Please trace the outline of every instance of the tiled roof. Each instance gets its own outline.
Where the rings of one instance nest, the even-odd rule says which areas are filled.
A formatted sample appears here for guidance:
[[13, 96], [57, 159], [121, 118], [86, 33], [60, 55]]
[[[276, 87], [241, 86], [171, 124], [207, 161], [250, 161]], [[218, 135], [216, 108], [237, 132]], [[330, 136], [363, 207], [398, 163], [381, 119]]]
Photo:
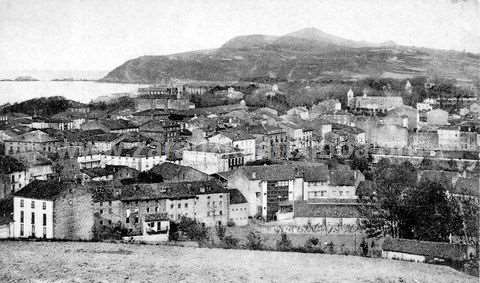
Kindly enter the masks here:
[[244, 140], [251, 139], [255, 139], [255, 137], [247, 133], [246, 131], [242, 130], [227, 130], [229, 131], [224, 131], [217, 133], [227, 137], [234, 141]]
[[261, 166], [245, 166], [238, 170], [242, 170], [247, 177], [252, 180], [278, 181], [286, 180], [290, 180], [294, 179], [297, 175], [297, 170], [294, 166], [290, 165], [273, 165], [265, 166], [259, 165]]
[[437, 242], [421, 241], [405, 239], [395, 239], [387, 236], [381, 248], [385, 251], [391, 251], [433, 257], [447, 259], [460, 260], [464, 260], [466, 255], [467, 249], [467, 245], [457, 244], [453, 244], [442, 242]]
[[304, 167], [303, 171], [304, 175], [304, 178], [305, 182], [327, 182], [329, 179], [329, 173], [328, 166], [323, 164], [319, 166], [314, 166]]
[[198, 195], [205, 194], [228, 193], [228, 190], [221, 185], [214, 181], [198, 181], [194, 182], [164, 183], [142, 184], [132, 184], [122, 188], [122, 194], [121, 198], [123, 201], [136, 200], [163, 199], [175, 199], [192, 198]]
[[98, 167], [99, 168], [87, 168], [81, 169], [81, 172], [92, 178], [107, 176], [112, 174], [112, 172], [109, 172], [106, 168], [102, 168]]
[[229, 190], [230, 196], [230, 204], [238, 204], [247, 203], [247, 201], [244, 195], [237, 189], [231, 189]]
[[102, 120], [101, 123], [103, 125], [109, 129], [112, 130], [118, 130], [127, 129], [138, 128], [138, 126], [132, 122], [127, 120], [119, 119], [117, 120]]
[[204, 143], [196, 146], [191, 149], [191, 151], [209, 152], [214, 153], [230, 153], [239, 152], [240, 150], [236, 148], [229, 146], [221, 144], [213, 143]]
[[0, 174], [10, 174], [14, 172], [18, 172], [23, 171], [26, 169], [24, 165], [19, 161], [13, 157], [0, 155]]
[[54, 200], [61, 192], [68, 187], [64, 184], [59, 182], [53, 181], [34, 180], [34, 181], [15, 193], [14, 192], [14, 196], [29, 198], [36, 199], [50, 200]]
[[184, 166], [176, 164], [169, 162], [165, 162], [163, 163], [155, 166], [149, 170], [151, 172], [157, 175], [158, 175], [162, 176], [163, 180], [169, 180], [174, 179], [179, 176], [186, 172], [191, 171], [193, 171], [204, 176], [207, 179], [209, 175], [202, 172], [198, 170], [188, 166]]
[[330, 183], [331, 185], [340, 186], [354, 186], [355, 184], [355, 171], [351, 170], [333, 170], [331, 171], [330, 172]]
[[164, 221], [169, 220], [168, 214], [166, 213], [156, 213], [154, 214], [146, 214], [144, 217], [144, 221], [148, 221], [146, 222], [153, 221]]
[[339, 218], [361, 218], [361, 213], [359, 210], [359, 205], [355, 204], [331, 204], [317, 203], [301, 201], [295, 201], [294, 206], [294, 217], [316, 217]]

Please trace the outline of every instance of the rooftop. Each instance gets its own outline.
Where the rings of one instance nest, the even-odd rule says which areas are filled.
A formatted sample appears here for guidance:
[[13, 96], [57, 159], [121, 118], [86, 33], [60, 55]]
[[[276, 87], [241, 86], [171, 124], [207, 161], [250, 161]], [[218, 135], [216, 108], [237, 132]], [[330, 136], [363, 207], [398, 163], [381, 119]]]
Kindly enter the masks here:
[[14, 194], [14, 196], [29, 198], [35, 199], [50, 200], [54, 200], [60, 193], [66, 189], [65, 184], [55, 181], [49, 181], [35, 180]]
[[467, 245], [457, 244], [453, 244], [442, 242], [437, 242], [421, 241], [405, 239], [399, 239], [387, 237], [383, 244], [382, 249], [386, 251], [390, 251], [406, 253], [440, 258], [446, 259], [450, 259], [461, 260], [465, 259], [467, 249]]
[[247, 203], [247, 201], [244, 195], [237, 189], [231, 189], [229, 190], [230, 196], [230, 204], [238, 204]]

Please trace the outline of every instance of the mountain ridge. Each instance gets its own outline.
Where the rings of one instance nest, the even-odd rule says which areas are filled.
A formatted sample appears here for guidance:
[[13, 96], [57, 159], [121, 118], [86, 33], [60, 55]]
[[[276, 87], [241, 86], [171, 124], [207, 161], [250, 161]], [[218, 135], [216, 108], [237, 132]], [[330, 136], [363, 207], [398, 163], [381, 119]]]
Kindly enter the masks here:
[[331, 77], [337, 75], [342, 79], [346, 73], [355, 76], [397, 76], [401, 77], [426, 76], [439, 76], [453, 78], [477, 79], [476, 75], [480, 67], [480, 55], [415, 47], [402, 46], [390, 41], [379, 43], [371, 43], [363, 41], [355, 41], [329, 34], [315, 28], [306, 28], [281, 36], [256, 34], [238, 36], [231, 39], [218, 48], [167, 55], [151, 56], [143, 56], [129, 60], [108, 73], [101, 81], [114, 82], [154, 83], [164, 78], [213, 81], [224, 80], [229, 81], [255, 77], [275, 77], [292, 80], [322, 78], [327, 74]]

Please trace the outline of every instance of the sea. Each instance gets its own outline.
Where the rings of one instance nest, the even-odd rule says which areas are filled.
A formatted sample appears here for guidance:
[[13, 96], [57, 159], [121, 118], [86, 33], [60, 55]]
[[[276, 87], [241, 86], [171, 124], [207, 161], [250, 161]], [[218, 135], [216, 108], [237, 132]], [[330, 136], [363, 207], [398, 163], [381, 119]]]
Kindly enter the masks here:
[[[40, 81], [0, 81], [0, 105], [25, 101], [33, 98], [57, 96], [62, 96], [68, 99], [84, 103], [88, 103], [96, 100], [100, 97], [112, 96], [112, 94], [125, 93], [136, 93], [137, 89], [145, 85], [98, 82], [96, 80], [105, 76], [109, 71], [101, 70], [0, 70], [0, 79], [13, 79], [20, 76], [30, 76]], [[52, 81], [52, 79], [64, 79], [66, 78], [85, 79], [90, 81]]]
[[94, 101], [100, 97], [109, 96], [120, 93], [136, 93], [137, 89], [144, 85], [134, 84], [108, 83], [92, 81], [58, 81], [43, 80], [39, 81], [0, 81], [0, 105], [11, 103], [20, 102], [34, 98], [57, 96], [62, 96], [68, 99], [84, 103], [88, 103]]

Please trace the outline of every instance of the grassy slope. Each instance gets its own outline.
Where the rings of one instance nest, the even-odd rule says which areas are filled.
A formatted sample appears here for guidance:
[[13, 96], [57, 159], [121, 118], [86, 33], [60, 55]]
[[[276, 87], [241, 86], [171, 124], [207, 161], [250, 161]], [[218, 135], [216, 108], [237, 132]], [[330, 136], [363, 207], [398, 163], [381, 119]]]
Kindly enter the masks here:
[[405, 262], [342, 256], [233, 250], [183, 248], [160, 246], [139, 246], [120, 244], [94, 243], [52, 243], [0, 242], [0, 282], [180, 282], [343, 282], [478, 282], [478, 280], [446, 267]]

